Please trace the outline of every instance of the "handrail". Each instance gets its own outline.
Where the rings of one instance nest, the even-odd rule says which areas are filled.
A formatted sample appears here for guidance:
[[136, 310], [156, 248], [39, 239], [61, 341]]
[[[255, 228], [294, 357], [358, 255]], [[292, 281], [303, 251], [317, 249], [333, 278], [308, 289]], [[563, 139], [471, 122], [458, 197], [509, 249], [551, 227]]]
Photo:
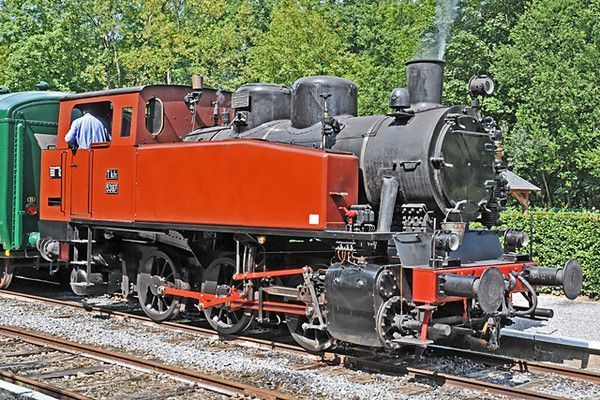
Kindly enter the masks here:
[[15, 135], [14, 166], [14, 179], [13, 184], [14, 192], [13, 197], [14, 201], [13, 206], [13, 248], [18, 248], [21, 246], [22, 232], [22, 217], [23, 213], [22, 208], [23, 204], [23, 157], [22, 150], [23, 146], [22, 141], [25, 127], [23, 123], [18, 123], [16, 129]]

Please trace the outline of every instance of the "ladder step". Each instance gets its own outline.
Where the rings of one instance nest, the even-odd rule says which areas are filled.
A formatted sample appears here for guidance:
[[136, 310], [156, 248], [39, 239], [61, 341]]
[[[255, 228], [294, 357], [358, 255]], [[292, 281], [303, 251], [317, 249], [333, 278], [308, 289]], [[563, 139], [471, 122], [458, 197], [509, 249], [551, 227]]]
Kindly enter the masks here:
[[[86, 265], [89, 263], [86, 261], [71, 261], [70, 264], [73, 265]], [[90, 264], [95, 265], [93, 264], [97, 264], [96, 263], [92, 261]]]
[[403, 345], [425, 346], [426, 346], [433, 343], [433, 340], [426, 340], [424, 341], [419, 338], [409, 337], [400, 337], [402, 338], [392, 339], [391, 342]]

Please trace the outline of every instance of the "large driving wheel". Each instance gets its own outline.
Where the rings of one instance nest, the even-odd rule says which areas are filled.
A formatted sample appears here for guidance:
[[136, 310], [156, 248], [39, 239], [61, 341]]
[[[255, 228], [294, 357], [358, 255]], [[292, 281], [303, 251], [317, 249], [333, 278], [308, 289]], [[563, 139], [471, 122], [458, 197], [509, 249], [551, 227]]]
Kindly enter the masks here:
[[[223, 304], [203, 310], [209, 324], [218, 332], [223, 335], [233, 335], [241, 333], [250, 326], [253, 318], [251, 311], [238, 308], [233, 310], [228, 304]], [[232, 279], [235, 272], [235, 260], [231, 257], [225, 256], [216, 258], [208, 267], [204, 274], [203, 287], [202, 292], [212, 294], [220, 294], [227, 295], [232, 287], [242, 290], [241, 283]]]
[[137, 287], [139, 303], [146, 315], [156, 322], [160, 322], [175, 318], [180, 313], [182, 306], [179, 298], [173, 296], [160, 293], [159, 288], [162, 286], [169, 286], [181, 289], [188, 289], [189, 285], [185, 281], [182, 275], [182, 269], [178, 261], [162, 251], [158, 250], [154, 250], [141, 263], [137, 278]]
[[10, 260], [5, 258], [0, 264], [0, 289], [4, 289], [8, 288], [12, 280], [13, 276], [13, 268]]

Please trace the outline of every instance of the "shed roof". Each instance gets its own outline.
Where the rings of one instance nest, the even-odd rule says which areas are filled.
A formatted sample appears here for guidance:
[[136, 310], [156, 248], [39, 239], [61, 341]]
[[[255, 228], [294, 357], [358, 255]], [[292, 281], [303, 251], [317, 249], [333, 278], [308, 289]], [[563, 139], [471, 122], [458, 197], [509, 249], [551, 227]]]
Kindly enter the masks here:
[[541, 189], [532, 183], [524, 179], [512, 172], [508, 170], [503, 170], [501, 174], [508, 182], [508, 188], [511, 190], [517, 190], [535, 192], [541, 191]]

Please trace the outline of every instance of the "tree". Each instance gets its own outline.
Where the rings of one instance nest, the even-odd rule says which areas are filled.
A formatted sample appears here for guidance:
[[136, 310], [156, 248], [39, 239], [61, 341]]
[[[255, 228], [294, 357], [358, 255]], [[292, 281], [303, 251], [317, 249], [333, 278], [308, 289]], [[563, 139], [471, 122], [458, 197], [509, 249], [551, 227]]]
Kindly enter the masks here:
[[121, 6], [127, 2], [118, 0], [90, 2], [83, 0], [32, 0], [22, 1], [8, 0], [0, 3], [0, 45], [9, 49], [6, 59], [2, 81], [11, 86], [13, 90], [31, 89], [34, 83], [40, 80], [48, 81], [54, 89], [69, 91], [97, 90], [121, 85], [119, 57], [121, 41], [120, 30]]
[[[459, 104], [468, 101], [466, 86], [469, 78], [474, 75], [490, 73], [491, 65], [497, 57], [497, 51], [498, 47], [509, 43], [509, 35], [530, 2], [530, 0], [512, 0], [509, 7], [505, 0], [463, 0], [460, 4], [458, 16], [451, 29], [451, 40], [447, 43], [445, 59], [447, 63], [445, 76], [444, 99], [447, 104]], [[497, 101], [490, 99], [484, 103], [488, 112], [495, 112], [501, 105]]]
[[429, 28], [434, 18], [434, 2], [429, 0], [409, 1], [384, 0], [329, 2], [282, 0], [272, 9], [269, 30], [257, 39], [258, 45], [250, 51], [250, 58], [246, 73], [246, 79], [268, 81], [289, 85], [299, 77], [320, 74], [330, 74], [352, 79], [359, 86], [359, 112], [363, 114], [387, 112], [390, 91], [395, 87], [405, 84], [404, 62], [412, 58], [424, 31]]
[[394, 1], [385, 0], [369, 2], [357, 1], [341, 7], [348, 7], [342, 14], [345, 18], [350, 48], [357, 59], [348, 74], [359, 86], [359, 109], [361, 114], [388, 113], [389, 95], [393, 88], [406, 85], [405, 62], [413, 58], [426, 31], [430, 30], [435, 18], [435, 2], [429, 0], [413, 1]]
[[509, 164], [515, 171], [543, 187], [547, 206], [600, 206], [600, 106], [600, 80], [597, 72], [600, 61], [600, 0], [536, 0], [528, 7], [510, 34], [510, 43], [499, 48], [492, 64], [492, 71], [501, 89], [500, 96], [503, 106], [502, 118], [507, 121], [510, 129], [506, 138]]
[[256, 46], [250, 50], [250, 55], [245, 72], [246, 80], [272, 82], [289, 85], [301, 76], [323, 74], [343, 75], [349, 69], [348, 64], [352, 65], [354, 61], [353, 55], [349, 52], [340, 27], [340, 20], [334, 11], [333, 7], [327, 4], [323, 5], [316, 1], [306, 0], [283, 0], [273, 7], [271, 14], [271, 21], [268, 31], [258, 37]]

